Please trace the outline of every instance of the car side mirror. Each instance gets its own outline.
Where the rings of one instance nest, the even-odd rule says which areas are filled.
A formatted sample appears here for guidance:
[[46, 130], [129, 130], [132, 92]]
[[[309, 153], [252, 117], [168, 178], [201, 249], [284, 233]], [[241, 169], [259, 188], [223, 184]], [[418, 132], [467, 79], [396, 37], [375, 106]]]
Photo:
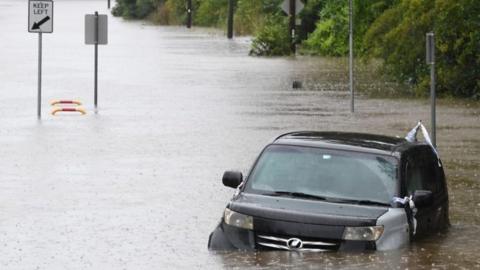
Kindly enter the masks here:
[[235, 171], [226, 171], [223, 175], [222, 181], [225, 186], [233, 188], [237, 188], [242, 182], [243, 180], [243, 176], [241, 172]]
[[416, 207], [427, 207], [432, 205], [433, 203], [433, 195], [431, 191], [425, 190], [417, 190], [413, 193], [413, 197], [412, 199]]

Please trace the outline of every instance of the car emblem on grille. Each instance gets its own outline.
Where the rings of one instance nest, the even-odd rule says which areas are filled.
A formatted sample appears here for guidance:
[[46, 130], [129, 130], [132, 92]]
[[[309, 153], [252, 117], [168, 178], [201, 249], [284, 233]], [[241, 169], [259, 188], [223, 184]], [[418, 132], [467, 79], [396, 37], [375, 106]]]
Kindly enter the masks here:
[[292, 250], [301, 249], [303, 247], [303, 243], [300, 239], [296, 238], [291, 238], [287, 240], [287, 247]]

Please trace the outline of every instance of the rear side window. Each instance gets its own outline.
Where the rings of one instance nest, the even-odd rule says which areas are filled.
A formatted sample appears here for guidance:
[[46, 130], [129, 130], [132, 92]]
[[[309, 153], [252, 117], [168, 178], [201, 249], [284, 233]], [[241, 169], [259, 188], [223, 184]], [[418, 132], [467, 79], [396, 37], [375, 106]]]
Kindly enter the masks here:
[[440, 170], [438, 164], [438, 160], [436, 156], [431, 149], [424, 148], [415, 152], [415, 155], [413, 155], [408, 159], [406, 167], [406, 187], [407, 195], [412, 195], [415, 190], [428, 190], [434, 193], [440, 193], [443, 189], [443, 184], [441, 180], [440, 174]]

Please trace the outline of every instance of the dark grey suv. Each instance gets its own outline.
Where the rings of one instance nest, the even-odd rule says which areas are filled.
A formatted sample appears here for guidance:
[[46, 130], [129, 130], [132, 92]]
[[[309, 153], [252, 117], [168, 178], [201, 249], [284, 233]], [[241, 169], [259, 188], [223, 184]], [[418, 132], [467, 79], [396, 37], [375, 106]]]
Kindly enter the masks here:
[[294, 132], [282, 135], [264, 148], [245, 180], [240, 172], [224, 172], [223, 185], [238, 189], [228, 204], [219, 224], [209, 237], [208, 246], [210, 250], [286, 250], [309, 251], [344, 250], [388, 250], [406, 246], [414, 238], [447, 228], [449, 223], [447, 187], [443, 168], [434, 148], [426, 143], [412, 142], [399, 138], [367, 134], [330, 132]]

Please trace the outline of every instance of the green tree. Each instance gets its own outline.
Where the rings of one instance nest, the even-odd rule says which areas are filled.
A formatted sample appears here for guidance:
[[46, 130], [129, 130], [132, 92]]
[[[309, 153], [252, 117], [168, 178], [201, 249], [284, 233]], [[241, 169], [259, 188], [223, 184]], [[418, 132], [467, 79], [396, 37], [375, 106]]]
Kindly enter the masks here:
[[320, 19], [316, 25], [316, 29], [304, 44], [304, 48], [315, 54], [334, 56], [338, 56], [345, 55], [348, 51], [348, 27], [349, 23], [348, 14], [348, 2], [342, 1], [329, 0], [321, 10], [319, 14]]
[[227, 15], [228, 0], [204, 0], [199, 3], [198, 11], [195, 14], [195, 21], [198, 25], [207, 26], [211, 26], [224, 27]]
[[[480, 6], [478, 1], [474, 0], [461, 0], [455, 1], [439, 0], [436, 4], [436, 15], [434, 20], [437, 42], [438, 83], [439, 90], [456, 96], [480, 98]], [[426, 78], [424, 76], [423, 81], [425, 85]]]
[[445, 0], [430, 1], [412, 0], [402, 0], [384, 13], [374, 22], [366, 34], [365, 41], [370, 56], [384, 59], [384, 71], [400, 81], [416, 85], [417, 94], [425, 96], [428, 92], [429, 78], [428, 67], [425, 62], [425, 34], [433, 30], [436, 34], [436, 44], [437, 52], [436, 56], [437, 76], [438, 83], [437, 88], [440, 94], [468, 97], [479, 97], [480, 89], [480, 36], [479, 32], [480, 20], [480, 10], [477, 0], [459, 0], [455, 1]]
[[[348, 53], [349, 8], [348, 0], [339, 1], [337, 0], [315, 0], [308, 2], [307, 7], [314, 5], [319, 11], [318, 19], [315, 30], [304, 43], [304, 49], [309, 53], [330, 56], [342, 56]], [[363, 54], [364, 48], [363, 38], [365, 34], [373, 22], [387, 9], [396, 3], [398, 0], [353, 0], [354, 7], [353, 11], [354, 17], [354, 38], [355, 50], [357, 54]], [[305, 14], [303, 20], [308, 20], [312, 18], [312, 14]], [[320, 4], [315, 3], [320, 2]]]

